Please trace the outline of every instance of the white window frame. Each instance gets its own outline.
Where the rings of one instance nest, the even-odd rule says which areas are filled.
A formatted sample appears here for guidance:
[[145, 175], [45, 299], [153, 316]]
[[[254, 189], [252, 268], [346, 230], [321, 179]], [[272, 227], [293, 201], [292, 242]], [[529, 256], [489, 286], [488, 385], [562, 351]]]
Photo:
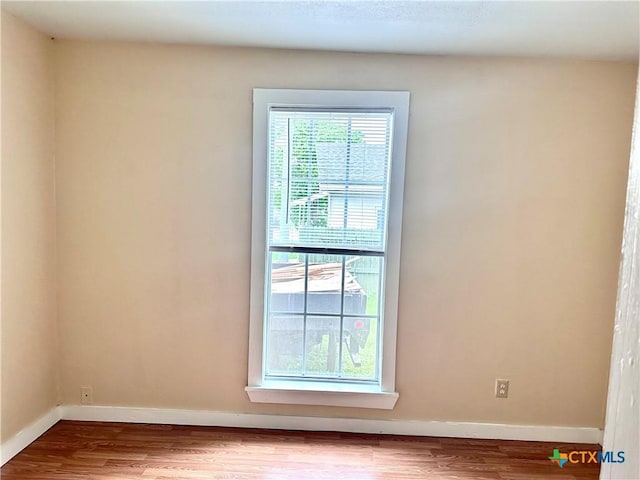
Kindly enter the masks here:
[[[409, 109], [409, 92], [395, 91], [368, 91], [253, 89], [253, 167], [251, 267], [248, 384], [245, 390], [252, 402], [360, 407], [369, 408], [392, 409], [399, 396], [395, 389], [395, 374], [398, 298], [405, 164]], [[271, 107], [388, 108], [393, 109], [392, 153], [391, 157], [384, 290], [382, 295], [383, 311], [381, 330], [381, 366], [379, 384], [367, 385], [355, 383], [294, 380], [271, 380], [264, 377], [263, 353], [265, 344], [264, 331], [265, 285], [268, 188], [268, 139], [269, 111]]]

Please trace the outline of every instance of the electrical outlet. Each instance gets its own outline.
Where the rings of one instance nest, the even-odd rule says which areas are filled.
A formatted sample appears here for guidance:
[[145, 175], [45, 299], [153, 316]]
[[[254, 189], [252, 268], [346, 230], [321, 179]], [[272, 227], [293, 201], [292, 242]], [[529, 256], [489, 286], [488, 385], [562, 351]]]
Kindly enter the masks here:
[[81, 387], [81, 403], [84, 404], [91, 404], [93, 403], [92, 394], [92, 387], [86, 386], [85, 387]]
[[508, 398], [509, 384], [509, 380], [507, 379], [496, 379], [495, 397], [500, 398]]

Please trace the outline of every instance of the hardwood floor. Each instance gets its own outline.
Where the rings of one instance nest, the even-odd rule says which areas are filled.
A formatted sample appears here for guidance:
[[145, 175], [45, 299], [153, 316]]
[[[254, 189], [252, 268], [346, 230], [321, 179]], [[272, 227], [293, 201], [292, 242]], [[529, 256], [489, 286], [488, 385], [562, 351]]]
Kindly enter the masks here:
[[222, 428], [61, 421], [4, 466], [0, 471], [2, 480], [49, 480], [192, 479], [337, 480], [409, 479], [422, 480], [479, 479], [526, 480], [546, 479], [555, 480], [596, 480], [599, 474], [599, 464], [566, 464], [562, 469], [548, 459], [555, 447], [566, 453], [572, 450], [595, 450], [601, 448], [596, 445], [422, 437], [416, 437]]

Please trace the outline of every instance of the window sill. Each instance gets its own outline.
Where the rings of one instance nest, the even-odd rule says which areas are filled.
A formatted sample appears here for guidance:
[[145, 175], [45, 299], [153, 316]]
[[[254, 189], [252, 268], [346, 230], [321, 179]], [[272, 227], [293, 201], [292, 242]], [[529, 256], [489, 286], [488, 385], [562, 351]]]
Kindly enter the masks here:
[[398, 392], [382, 392], [378, 386], [313, 382], [279, 381], [265, 381], [261, 386], [246, 386], [245, 388], [250, 400], [255, 403], [268, 403], [331, 406], [384, 409], [393, 409], [399, 396]]

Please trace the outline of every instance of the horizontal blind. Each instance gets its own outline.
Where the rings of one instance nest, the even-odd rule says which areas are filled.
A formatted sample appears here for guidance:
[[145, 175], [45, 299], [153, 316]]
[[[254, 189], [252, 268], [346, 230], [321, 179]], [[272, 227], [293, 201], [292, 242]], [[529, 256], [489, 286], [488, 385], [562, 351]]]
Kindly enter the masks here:
[[388, 191], [393, 113], [389, 110], [300, 109], [272, 108], [269, 113], [268, 240], [269, 247], [331, 248], [379, 252], [383, 252], [386, 235]]

